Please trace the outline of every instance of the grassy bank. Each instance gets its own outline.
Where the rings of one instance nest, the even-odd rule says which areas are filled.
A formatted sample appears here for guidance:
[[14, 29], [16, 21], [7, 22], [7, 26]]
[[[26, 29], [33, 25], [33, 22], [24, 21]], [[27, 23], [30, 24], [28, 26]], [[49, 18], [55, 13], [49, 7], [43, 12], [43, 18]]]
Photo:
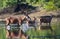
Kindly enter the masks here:
[[[30, 39], [60, 39], [60, 37], [59, 36], [55, 37], [51, 37], [49, 36], [60, 35], [60, 30], [59, 32], [60, 28], [60, 23], [56, 22], [57, 23], [54, 23], [51, 25], [53, 30], [55, 31], [53, 32], [52, 32], [49, 30], [36, 30], [36, 31], [33, 29], [29, 29], [27, 32], [28, 35], [30, 35]], [[5, 25], [0, 25], [0, 39], [6, 39], [6, 32], [4, 27], [3, 29], [2, 26], [5, 27], [3, 26]]]

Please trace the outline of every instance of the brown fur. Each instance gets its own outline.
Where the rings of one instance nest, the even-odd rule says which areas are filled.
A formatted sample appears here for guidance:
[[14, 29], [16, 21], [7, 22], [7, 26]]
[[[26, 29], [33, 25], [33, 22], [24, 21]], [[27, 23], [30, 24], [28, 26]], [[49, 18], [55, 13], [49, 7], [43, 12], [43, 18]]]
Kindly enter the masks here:
[[[24, 20], [25, 16], [21, 17], [17, 17], [19, 18], [14, 17], [10, 17], [6, 18], [6, 25], [12, 24], [16, 24], [17, 23], [21, 25], [23, 20]], [[10, 36], [14, 37], [15, 36], [13, 32], [11, 32], [11, 36], [7, 30], [8, 35], [7, 33], [7, 37]], [[20, 36], [20, 32], [19, 35], [17, 36]]]

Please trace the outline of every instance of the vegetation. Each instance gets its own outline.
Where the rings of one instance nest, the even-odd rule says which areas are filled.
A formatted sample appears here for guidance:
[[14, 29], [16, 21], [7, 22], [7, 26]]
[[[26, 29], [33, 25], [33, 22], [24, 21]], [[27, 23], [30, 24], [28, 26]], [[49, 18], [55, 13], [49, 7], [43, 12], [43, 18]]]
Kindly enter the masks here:
[[[33, 29], [29, 29], [27, 32], [28, 35], [30, 35], [30, 39], [55, 39], [60, 39], [60, 35], [59, 37], [60, 33], [60, 30], [59, 32], [60, 27], [60, 23], [59, 22], [55, 22], [57, 23], [54, 23], [51, 25], [54, 31], [54, 32], [49, 31], [51, 30], [36, 30], [36, 31]], [[6, 39], [6, 32], [5, 28], [2, 28], [6, 26], [2, 25], [0, 25], [0, 39]], [[56, 35], [54, 36], [59, 35], [55, 38], [54, 37], [50, 38], [49, 36], [53, 36], [54, 35]], [[2, 22], [0, 22], [0, 24], [2, 24]]]
[[[59, 32], [60, 24], [60, 23], [55, 24], [57, 23], [55, 23], [51, 25], [53, 30], [55, 31], [53, 32], [52, 32], [49, 30], [39, 30], [41, 31], [37, 30], [36, 31], [32, 29], [31, 30], [27, 30], [29, 31], [27, 32], [29, 36], [30, 34], [30, 39], [60, 39], [59, 34], [60, 36], [60, 30]], [[52, 36], [51, 38], [49, 37]], [[55, 37], [54, 38], [54, 36], [55, 36]]]
[[[0, 39], [6, 39], [6, 33], [5, 28], [3, 28], [0, 24]], [[4, 26], [4, 25], [3, 24], [3, 26]]]
[[[23, 4], [28, 3], [29, 5], [36, 6], [37, 6], [41, 8], [42, 6], [42, 8], [50, 11], [51, 10], [55, 10], [60, 8], [60, 0], [20, 0], [22, 1], [18, 0], [0, 0], [0, 10], [11, 6], [16, 6], [18, 4], [25, 3]], [[58, 35], [60, 35], [60, 30], [59, 32], [60, 27], [60, 23], [56, 23], [51, 25], [53, 29], [55, 32], [55, 35], [54, 33], [54, 32], [49, 31], [51, 30], [39, 30], [41, 31], [37, 30], [36, 31], [32, 29], [31, 29], [28, 31], [27, 32], [28, 35], [30, 35], [30, 39], [39, 39], [40, 37], [37, 38], [33, 36], [47, 36]], [[5, 35], [6, 37], [6, 33], [5, 28], [1, 28], [6, 26], [5, 25], [0, 25], [0, 39], [6, 39]], [[52, 38], [46, 37], [47, 38], [42, 38], [40, 39], [49, 39], [54, 39], [56, 38]], [[58, 36], [57, 39], [60, 39], [60, 37]], [[1, 21], [0, 23], [1, 24]]]
[[29, 3], [31, 5], [35, 6], [39, 6], [41, 8], [42, 7], [47, 10], [54, 10], [60, 8], [60, 0], [28, 0], [30, 1], [26, 0], [0, 0], [0, 9], [1, 9], [11, 6], [17, 5], [18, 2], [18, 4], [23, 3]]

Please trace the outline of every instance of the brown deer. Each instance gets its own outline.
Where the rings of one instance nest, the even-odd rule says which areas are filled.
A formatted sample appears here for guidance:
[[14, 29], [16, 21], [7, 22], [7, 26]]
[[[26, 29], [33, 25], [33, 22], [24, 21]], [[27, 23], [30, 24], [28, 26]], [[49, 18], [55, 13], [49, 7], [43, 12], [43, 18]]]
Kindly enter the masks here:
[[[22, 31], [20, 32], [19, 33], [20, 29], [20, 25], [22, 25], [23, 20], [24, 22], [25, 16], [21, 17], [15, 18], [17, 17], [12, 17], [6, 18], [6, 28], [7, 26], [13, 27], [14, 26], [9, 25], [12, 24], [18, 24], [16, 26], [14, 25], [16, 27], [19, 27], [17, 28], [18, 30], [19, 31], [14, 30], [12, 31], [8, 28], [10, 27], [8, 27], [7, 31], [8, 35], [7, 34], [7, 39], [8, 37], [13, 38], [15, 36], [21, 37], [20, 36], [22, 35]], [[20, 35], [20, 33], [21, 33], [21, 34]], [[25, 34], [24, 33], [24, 35], [25, 35]]]
[[[19, 34], [19, 32], [20, 28], [19, 30], [20, 25], [19, 25], [21, 21], [20, 18], [12, 17], [8, 17], [10, 18], [6, 18], [6, 26], [8, 35], [6, 36], [9, 37], [18, 36]], [[16, 28], [17, 26], [18, 31], [16, 31], [12, 30], [11, 32], [11, 30], [13, 26], [11, 25], [9, 24], [18, 24], [16, 26], [14, 25]]]

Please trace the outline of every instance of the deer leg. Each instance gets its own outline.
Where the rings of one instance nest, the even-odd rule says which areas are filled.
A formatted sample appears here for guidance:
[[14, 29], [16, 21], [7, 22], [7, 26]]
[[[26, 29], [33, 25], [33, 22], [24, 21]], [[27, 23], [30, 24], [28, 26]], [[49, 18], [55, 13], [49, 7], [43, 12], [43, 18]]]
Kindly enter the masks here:
[[42, 22], [40, 22], [41, 27], [42, 26]]
[[49, 27], [52, 32], [53, 30], [51, 26], [51, 23], [49, 23]]
[[40, 22], [40, 26], [39, 29], [43, 28], [42, 27], [42, 22]]

